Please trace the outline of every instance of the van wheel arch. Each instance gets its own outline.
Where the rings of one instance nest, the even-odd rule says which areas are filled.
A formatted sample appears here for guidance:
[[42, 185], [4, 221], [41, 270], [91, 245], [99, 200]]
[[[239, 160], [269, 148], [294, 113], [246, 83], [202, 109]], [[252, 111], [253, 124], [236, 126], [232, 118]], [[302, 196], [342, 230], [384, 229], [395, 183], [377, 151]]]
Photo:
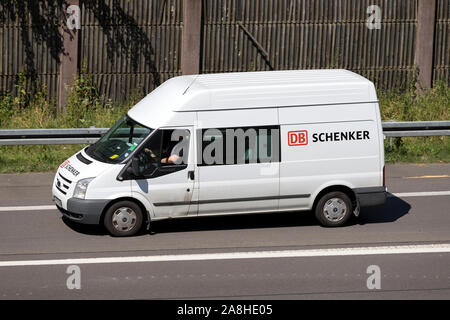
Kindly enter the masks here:
[[342, 192], [347, 195], [350, 199], [353, 207], [352, 210], [356, 210], [359, 206], [358, 205], [357, 198], [355, 192], [350, 188], [344, 185], [332, 185], [334, 186], [329, 186], [319, 192], [316, 196], [312, 207], [312, 211], [315, 211], [317, 204], [322, 197], [326, 194], [330, 193], [331, 192], [338, 191]]
[[142, 203], [142, 202], [134, 198], [130, 197], [123, 197], [112, 200], [108, 203], [103, 210], [100, 219], [100, 223], [103, 223], [105, 215], [109, 208], [116, 203], [122, 201], [128, 201], [133, 202], [139, 206], [142, 211], [144, 217], [143, 224], [147, 225], [147, 230], [149, 229], [151, 218], [150, 214], [146, 208]]

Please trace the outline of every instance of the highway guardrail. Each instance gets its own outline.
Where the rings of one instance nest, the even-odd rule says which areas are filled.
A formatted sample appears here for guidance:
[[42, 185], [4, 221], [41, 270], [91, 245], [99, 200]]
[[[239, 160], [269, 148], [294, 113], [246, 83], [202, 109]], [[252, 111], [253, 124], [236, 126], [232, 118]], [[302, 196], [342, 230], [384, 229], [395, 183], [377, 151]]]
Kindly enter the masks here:
[[[91, 144], [98, 140], [103, 134], [107, 132], [108, 128], [99, 128], [92, 127], [88, 128], [51, 129], [0, 129], [0, 145], [36, 145], [81, 144]], [[390, 140], [390, 145], [392, 145], [392, 138], [399, 137], [416, 137], [439, 136], [450, 136], [450, 121], [422, 121], [418, 122], [382, 122], [384, 135]]]

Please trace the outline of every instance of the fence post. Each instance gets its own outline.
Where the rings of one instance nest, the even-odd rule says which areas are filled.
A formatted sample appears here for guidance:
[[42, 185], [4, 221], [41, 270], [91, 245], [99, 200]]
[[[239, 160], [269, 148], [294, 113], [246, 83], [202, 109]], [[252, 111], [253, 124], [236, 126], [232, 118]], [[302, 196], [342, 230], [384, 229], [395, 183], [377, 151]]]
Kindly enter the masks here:
[[431, 88], [432, 85], [433, 69], [434, 33], [435, 26], [436, 6], [436, 0], [418, 0], [418, 22], [415, 57], [416, 59], [416, 64], [419, 70], [418, 81], [418, 88], [420, 89]]
[[183, 75], [198, 74], [200, 70], [201, 35], [202, 0], [183, 0], [183, 35], [182, 44], [181, 65], [182, 73]]
[[[79, 48], [78, 48], [80, 28], [79, 23], [76, 19], [79, 18], [79, 0], [68, 0], [63, 3], [61, 10], [62, 10], [61, 16], [62, 22], [61, 32], [63, 47], [60, 56], [59, 84], [58, 93], [58, 105], [59, 111], [64, 112], [64, 111], [68, 96], [67, 86], [71, 84], [78, 72], [78, 60]], [[78, 13], [76, 7], [68, 8], [72, 6], [78, 6]]]

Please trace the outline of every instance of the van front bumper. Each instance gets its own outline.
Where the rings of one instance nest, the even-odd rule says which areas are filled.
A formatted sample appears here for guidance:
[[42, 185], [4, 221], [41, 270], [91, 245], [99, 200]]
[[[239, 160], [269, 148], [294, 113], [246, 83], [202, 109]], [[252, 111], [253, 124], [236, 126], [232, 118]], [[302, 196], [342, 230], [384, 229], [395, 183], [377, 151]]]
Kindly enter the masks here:
[[93, 200], [87, 199], [69, 198], [67, 201], [67, 209], [62, 208], [55, 202], [57, 207], [64, 217], [76, 222], [84, 224], [99, 224], [101, 223], [100, 219], [103, 211], [110, 200]]
[[356, 197], [359, 203], [360, 207], [364, 207], [377, 206], [385, 204], [387, 196], [386, 191], [386, 187], [377, 187], [357, 188], [352, 190], [356, 193]]

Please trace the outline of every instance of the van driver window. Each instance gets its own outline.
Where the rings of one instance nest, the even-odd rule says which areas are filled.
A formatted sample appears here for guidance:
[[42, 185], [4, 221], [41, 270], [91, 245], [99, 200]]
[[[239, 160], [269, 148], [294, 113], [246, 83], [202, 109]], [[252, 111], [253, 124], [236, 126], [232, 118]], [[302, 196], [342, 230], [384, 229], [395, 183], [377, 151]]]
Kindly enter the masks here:
[[153, 134], [150, 138], [144, 145], [137, 156], [139, 159], [139, 170], [141, 174], [146, 175], [151, 174], [157, 167], [178, 166], [182, 166], [187, 165], [190, 134], [189, 130], [185, 129], [169, 129], [165, 130], [159, 130]]

